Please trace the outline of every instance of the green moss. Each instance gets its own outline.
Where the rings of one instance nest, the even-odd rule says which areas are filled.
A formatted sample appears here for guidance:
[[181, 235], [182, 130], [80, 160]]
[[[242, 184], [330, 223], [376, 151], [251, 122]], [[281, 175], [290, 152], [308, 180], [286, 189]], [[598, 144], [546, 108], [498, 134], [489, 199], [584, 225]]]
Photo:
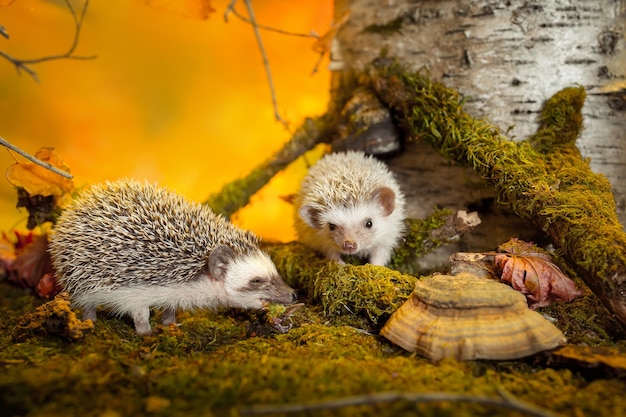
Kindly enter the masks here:
[[546, 153], [557, 148], [561, 145], [574, 146], [576, 140], [579, 136], [582, 130], [583, 125], [582, 110], [586, 95], [585, 88], [581, 86], [565, 88], [546, 101], [541, 117], [541, 123], [537, 132], [527, 139], [539, 152]]
[[205, 202], [215, 213], [221, 214], [228, 218], [238, 210], [248, 204], [250, 198], [272, 178], [275, 172], [268, 171], [264, 168], [258, 168], [249, 173], [246, 177], [235, 180], [223, 186], [219, 193], [212, 194]]
[[[503, 388], [517, 398], [569, 416], [581, 410], [590, 415], [611, 416], [626, 406], [623, 398], [626, 382], [614, 379], [588, 381], [570, 370], [544, 368], [535, 361], [487, 362], [458, 363], [451, 360], [435, 363], [397, 349], [380, 337], [352, 326], [338, 324], [315, 302], [293, 315], [293, 328], [286, 333], [274, 333], [264, 337], [252, 336], [253, 325], [264, 320], [262, 313], [233, 310], [201, 311], [179, 314], [180, 327], [159, 327], [156, 336], [143, 338], [136, 336], [129, 320], [100, 316], [93, 332], [76, 341], [53, 336], [34, 336], [16, 344], [11, 338], [9, 330], [19, 317], [37, 304], [33, 296], [20, 296], [17, 303], [14, 288], [0, 284], [0, 303], [4, 319], [0, 323], [0, 402], [8, 415], [48, 416], [53, 415], [160, 415], [167, 416], [236, 414], [237, 407], [254, 403], [277, 404], [329, 399], [387, 391], [414, 392], [447, 392], [497, 397], [497, 390]], [[472, 416], [479, 415], [508, 416], [509, 411], [501, 408], [451, 402], [440, 402], [417, 405], [400, 401], [392, 403], [315, 413], [319, 415], [408, 416], [421, 415]]]
[[316, 273], [313, 296], [321, 302], [324, 307], [324, 313], [329, 315], [346, 314], [363, 314], [370, 319], [373, 323], [377, 323], [380, 317], [387, 317], [395, 311], [408, 297], [415, 286], [416, 278], [387, 268], [367, 264], [362, 266], [340, 265], [335, 262], [329, 262]]
[[453, 211], [446, 209], [435, 209], [434, 213], [426, 219], [406, 219], [406, 225], [407, 231], [404, 239], [401, 243], [395, 250], [389, 265], [392, 269], [402, 269], [412, 261], [440, 246], [448, 242], [448, 240], [433, 238], [433, 231], [434, 231], [444, 226], [451, 215]]
[[84, 322], [77, 318], [75, 314], [70, 308], [69, 295], [65, 292], [57, 295], [53, 300], [38, 307], [31, 313], [24, 314], [17, 323], [13, 332], [13, 339], [17, 341], [23, 340], [36, 334], [43, 335], [56, 335], [67, 338], [76, 339], [83, 337], [85, 333], [93, 330], [93, 323], [89, 320]]
[[557, 303], [547, 307], [539, 308], [539, 312], [555, 319], [555, 324], [567, 337], [568, 343], [592, 346], [602, 346], [607, 345], [626, 349], [626, 333], [615, 318], [609, 313], [596, 296], [590, 292], [568, 303]]
[[343, 265], [323, 259], [301, 244], [291, 243], [270, 248], [269, 251], [282, 277], [299, 291], [303, 290], [313, 301], [321, 303], [324, 313], [328, 315], [363, 315], [374, 323], [381, 317], [387, 317], [399, 307], [413, 290], [416, 278], [384, 267], [365, 265]]

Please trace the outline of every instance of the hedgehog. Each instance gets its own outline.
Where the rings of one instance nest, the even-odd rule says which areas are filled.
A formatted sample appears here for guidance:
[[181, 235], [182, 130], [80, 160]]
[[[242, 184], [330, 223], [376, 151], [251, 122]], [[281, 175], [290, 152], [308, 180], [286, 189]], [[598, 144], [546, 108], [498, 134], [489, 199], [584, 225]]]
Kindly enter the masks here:
[[259, 309], [269, 303], [290, 304], [296, 302], [296, 293], [281, 278], [268, 254], [259, 248], [259, 239], [251, 232], [238, 228], [206, 206], [188, 201], [182, 196], [153, 184], [126, 179], [95, 185], [80, 195], [59, 217], [50, 239], [49, 251], [59, 284], [69, 293], [73, 306], [83, 310], [83, 319], [96, 320], [96, 310], [101, 306], [115, 315], [130, 315], [138, 335], [151, 335], [152, 331], [149, 321], [151, 308], [163, 310], [162, 321], [164, 325], [176, 323], [176, 311], [200, 308], [235, 307], [247, 309]]
[[349, 151], [328, 154], [311, 167], [303, 181], [300, 190], [295, 199], [296, 213], [294, 224], [299, 240], [329, 259], [344, 263], [342, 255], [351, 255], [368, 260], [372, 265], [387, 265], [394, 249], [402, 238], [405, 228], [405, 203], [404, 196], [397, 181], [384, 163], [361, 152]]

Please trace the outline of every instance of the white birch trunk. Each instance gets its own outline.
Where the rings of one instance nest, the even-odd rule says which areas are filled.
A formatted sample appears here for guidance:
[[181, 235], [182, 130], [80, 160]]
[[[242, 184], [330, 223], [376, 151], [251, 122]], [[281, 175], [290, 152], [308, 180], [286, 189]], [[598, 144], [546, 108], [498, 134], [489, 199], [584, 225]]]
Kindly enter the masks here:
[[[537, 0], [533, 1], [443, 0], [336, 0], [336, 15], [340, 16], [349, 8], [350, 18], [337, 34], [330, 68], [338, 73], [334, 81], [340, 83], [342, 71], [361, 71], [383, 51], [411, 69], [427, 68], [433, 78], [458, 89], [467, 99], [466, 110], [472, 115], [485, 118], [502, 129], [511, 140], [522, 140], [538, 128], [538, 116], [545, 100], [564, 87], [581, 84], [588, 91], [584, 110], [585, 128], [577, 144], [584, 156], [591, 158], [591, 168], [606, 175], [612, 184], [622, 224], [626, 224], [626, 92], [623, 87], [626, 74], [626, 52], [624, 32], [626, 20], [626, 2], [618, 0]], [[400, 175], [409, 198], [411, 216], [422, 217], [431, 212], [434, 204], [456, 208], [477, 205], [494, 194], [480, 182], [466, 176], [467, 171], [453, 166], [424, 144], [408, 145], [403, 154], [388, 161]], [[510, 224], [481, 246], [501, 243], [513, 235], [530, 238], [533, 232], [521, 220], [505, 220]], [[375, 25], [389, 27], [395, 22], [397, 30], [370, 31]], [[489, 224], [491, 215], [483, 213], [483, 219]], [[492, 233], [496, 228], [482, 228], [485, 233]]]

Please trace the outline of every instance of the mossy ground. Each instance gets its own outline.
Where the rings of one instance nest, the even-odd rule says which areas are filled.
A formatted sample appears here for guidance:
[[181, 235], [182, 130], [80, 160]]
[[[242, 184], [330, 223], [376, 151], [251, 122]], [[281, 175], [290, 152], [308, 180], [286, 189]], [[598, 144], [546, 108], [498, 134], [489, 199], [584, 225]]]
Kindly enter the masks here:
[[[342, 314], [326, 315], [320, 303], [306, 299], [306, 306], [291, 316], [291, 328], [286, 334], [271, 330], [264, 313], [237, 310], [203, 311], [179, 314], [180, 327], [159, 327], [155, 336], [141, 338], [136, 335], [130, 321], [101, 315], [93, 330], [78, 340], [62, 336], [35, 334], [15, 340], [17, 322], [44, 301], [5, 283], [0, 283], [0, 366], [0, 401], [5, 415], [53, 416], [200, 415], [237, 415], [241, 405], [303, 403], [356, 395], [390, 391], [411, 392], [445, 392], [497, 397], [501, 388], [519, 399], [565, 415], [617, 416], [626, 409], [626, 381], [608, 378], [588, 379], [577, 369], [554, 369], [544, 366], [540, 356], [508, 362], [457, 362], [449, 359], [436, 363], [403, 351], [377, 335], [380, 324], [375, 324], [364, 315]], [[603, 307], [589, 295], [572, 304], [562, 305], [546, 311], [556, 317], [573, 343], [608, 344], [626, 352], [622, 334], [609, 318], [598, 312]], [[441, 416], [512, 415], [509, 410], [491, 406], [450, 402], [438, 402], [419, 405], [401, 401], [320, 412], [313, 415], [410, 415]], [[152, 323], [156, 326], [159, 316], [157, 312]]]

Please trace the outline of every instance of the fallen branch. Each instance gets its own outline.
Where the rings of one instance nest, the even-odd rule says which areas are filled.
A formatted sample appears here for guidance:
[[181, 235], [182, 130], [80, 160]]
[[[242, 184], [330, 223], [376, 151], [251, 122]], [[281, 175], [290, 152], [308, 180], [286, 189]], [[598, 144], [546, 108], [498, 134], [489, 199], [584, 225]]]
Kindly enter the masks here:
[[391, 266], [397, 270], [381, 266], [342, 264], [325, 259], [307, 247], [297, 242], [274, 245], [270, 244], [265, 247], [275, 263], [280, 274], [287, 283], [320, 303], [323, 307], [325, 314], [331, 316], [337, 315], [354, 314], [365, 316], [373, 323], [377, 323], [383, 318], [390, 316], [403, 304], [413, 291], [417, 278], [401, 270], [411, 269], [412, 261], [443, 245], [457, 240], [459, 235], [464, 233], [474, 226], [476, 222], [466, 220], [458, 213], [452, 213], [447, 210], [436, 210], [432, 215], [423, 220], [407, 219], [407, 234], [398, 248], [395, 249]]
[[308, 403], [276, 405], [253, 405], [239, 408], [239, 414], [244, 415], [251, 415], [289, 413], [297, 413], [338, 409], [353, 406], [373, 405], [401, 401], [416, 404], [438, 402], [447, 402], [468, 403], [494, 406], [536, 417], [556, 417], [560, 415], [529, 403], [524, 402], [515, 398], [510, 394], [502, 390], [498, 390], [500, 397], [479, 396], [440, 392], [422, 393], [383, 392]]
[[542, 117], [542, 127], [529, 141], [513, 142], [505, 138], [496, 127], [482, 120], [475, 119], [463, 111], [463, 101], [458, 91], [430, 81], [423, 73], [411, 73], [388, 59], [382, 57], [374, 65], [370, 75], [370, 81], [382, 100], [394, 111], [398, 120], [411, 136], [428, 140], [441, 154], [463, 165], [472, 167], [495, 186], [499, 201], [507, 204], [520, 216], [531, 220], [548, 234], [562, 255], [604, 304], [622, 323], [626, 326], [626, 235], [615, 211], [615, 203], [610, 184], [604, 176], [591, 171], [587, 160], [583, 160], [574, 144], [582, 126], [581, 110], [585, 95], [583, 87], [564, 89], [547, 102]]
[[247, 204], [252, 196], [266, 184], [277, 173], [318, 144], [327, 140], [328, 130], [331, 123], [327, 117], [323, 116], [313, 119], [307, 119], [296, 131], [288, 143], [271, 158], [262, 163], [245, 177], [227, 184], [217, 193], [210, 196], [204, 203], [210, 207], [216, 212], [228, 217]]

